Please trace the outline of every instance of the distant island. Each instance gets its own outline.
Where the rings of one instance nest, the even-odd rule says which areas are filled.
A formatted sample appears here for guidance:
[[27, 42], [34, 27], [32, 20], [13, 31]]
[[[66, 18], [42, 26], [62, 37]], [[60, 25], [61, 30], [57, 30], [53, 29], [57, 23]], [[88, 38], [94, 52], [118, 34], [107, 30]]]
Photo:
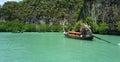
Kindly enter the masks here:
[[0, 7], [0, 32], [61, 32], [63, 31], [63, 27], [68, 31], [78, 31], [79, 29], [79, 23], [82, 22], [89, 25], [90, 26], [93, 33], [104, 34], [111, 34], [120, 35], [120, 7], [119, 0], [24, 0], [20, 2], [10, 1], [6, 2], [1, 6]]

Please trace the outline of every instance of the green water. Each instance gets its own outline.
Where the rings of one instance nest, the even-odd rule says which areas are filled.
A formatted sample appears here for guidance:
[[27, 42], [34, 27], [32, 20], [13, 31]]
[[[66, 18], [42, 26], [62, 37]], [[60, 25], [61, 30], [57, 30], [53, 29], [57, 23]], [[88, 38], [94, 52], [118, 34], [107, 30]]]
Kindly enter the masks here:
[[92, 41], [79, 40], [68, 38], [67, 38], [62, 34], [64, 33], [15, 33], [0, 33], [0, 62], [120, 62], [120, 46], [119, 46], [116, 44], [120, 43], [120, 36], [101, 35], [95, 35], [97, 36], [110, 41], [116, 45], [110, 44], [106, 42], [95, 38], [94, 41], [90, 42]]

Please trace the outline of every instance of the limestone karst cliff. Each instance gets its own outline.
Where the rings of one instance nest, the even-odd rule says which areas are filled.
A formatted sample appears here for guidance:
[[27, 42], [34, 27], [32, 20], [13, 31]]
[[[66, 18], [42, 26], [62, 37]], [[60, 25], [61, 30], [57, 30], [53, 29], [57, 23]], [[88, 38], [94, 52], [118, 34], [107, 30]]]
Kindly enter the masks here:
[[101, 22], [105, 22], [109, 24], [109, 30], [112, 31], [116, 30], [116, 24], [120, 19], [120, 0], [84, 0], [84, 4], [82, 9], [80, 15], [79, 19], [81, 19], [85, 20], [86, 16], [87, 18], [88, 16], [93, 18], [95, 23], [99, 24]]

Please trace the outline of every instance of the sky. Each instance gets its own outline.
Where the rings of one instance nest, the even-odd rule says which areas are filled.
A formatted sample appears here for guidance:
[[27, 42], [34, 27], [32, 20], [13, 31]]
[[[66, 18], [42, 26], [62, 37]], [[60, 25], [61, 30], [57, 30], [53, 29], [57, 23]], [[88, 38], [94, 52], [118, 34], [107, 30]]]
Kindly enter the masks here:
[[18, 2], [23, 0], [0, 0], [0, 5], [3, 5], [5, 3], [3, 2], [12, 1], [17, 1]]

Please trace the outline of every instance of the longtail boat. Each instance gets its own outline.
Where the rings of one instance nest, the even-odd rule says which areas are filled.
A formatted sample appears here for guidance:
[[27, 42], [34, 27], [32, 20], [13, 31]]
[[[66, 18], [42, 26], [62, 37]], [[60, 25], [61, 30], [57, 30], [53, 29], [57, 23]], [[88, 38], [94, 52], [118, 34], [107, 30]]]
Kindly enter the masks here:
[[93, 36], [89, 34], [84, 36], [83, 36], [81, 32], [64, 32], [64, 34], [66, 37], [78, 39], [85, 40], [92, 40], [93, 38]]

